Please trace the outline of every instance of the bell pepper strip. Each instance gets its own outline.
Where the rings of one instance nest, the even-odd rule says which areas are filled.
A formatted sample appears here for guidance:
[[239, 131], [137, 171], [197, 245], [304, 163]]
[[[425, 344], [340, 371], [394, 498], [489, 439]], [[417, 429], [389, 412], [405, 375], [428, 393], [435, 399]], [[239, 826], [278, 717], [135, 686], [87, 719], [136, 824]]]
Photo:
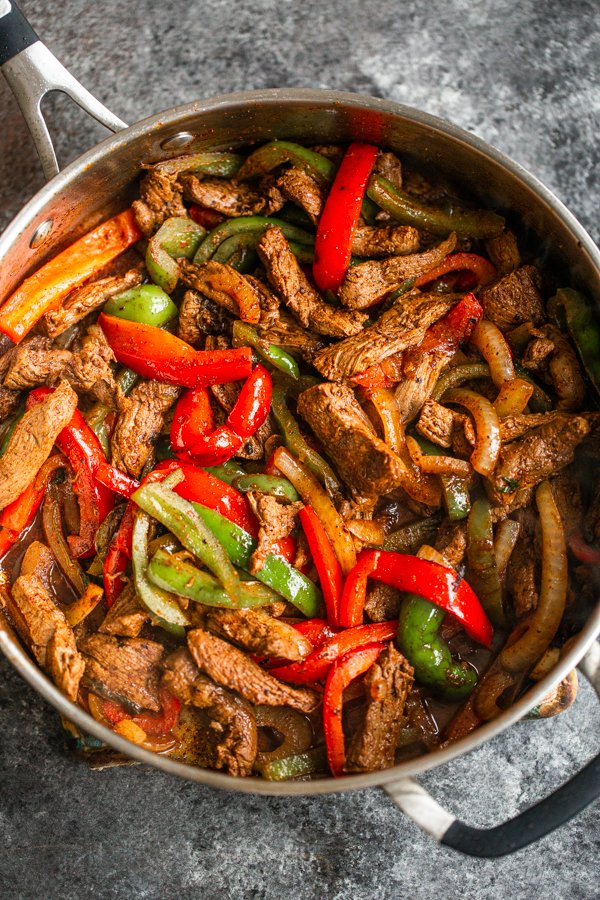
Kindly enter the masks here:
[[123, 212], [99, 225], [42, 266], [22, 283], [0, 309], [0, 331], [7, 335], [14, 343], [19, 343], [44, 314], [61, 303], [64, 298], [142, 237], [130, 208]]
[[306, 246], [312, 246], [314, 242], [314, 236], [303, 230], [275, 217], [250, 216], [248, 217], [239, 217], [225, 221], [210, 232], [200, 245], [193, 259], [194, 264], [199, 265], [209, 260], [224, 241], [235, 235], [243, 233], [251, 233], [255, 238], [255, 244], [269, 226], [275, 226], [280, 227], [287, 239]]
[[455, 571], [430, 561], [407, 555], [381, 550], [366, 550], [360, 554], [356, 565], [346, 579], [340, 605], [340, 624], [347, 627], [361, 625], [366, 593], [367, 578], [372, 577], [401, 591], [415, 593], [429, 600], [453, 615], [473, 639], [486, 646], [490, 646], [493, 634], [493, 629], [476, 595], [468, 583], [459, 577]]
[[333, 180], [337, 166], [325, 156], [293, 142], [275, 140], [263, 145], [248, 156], [238, 172], [238, 180], [244, 180], [264, 175], [280, 165], [289, 164], [305, 172], [324, 184], [328, 184]]
[[460, 252], [448, 255], [440, 265], [414, 280], [414, 287], [420, 287], [438, 279], [450, 272], [467, 272], [471, 274], [474, 280], [470, 289], [480, 288], [496, 278], [496, 270], [492, 263], [480, 255], [472, 253]]
[[191, 219], [183, 217], [173, 217], [167, 219], [160, 227], [154, 236], [149, 240], [145, 258], [146, 267], [153, 282], [163, 290], [168, 295], [172, 293], [177, 285], [180, 274], [179, 266], [176, 260], [181, 258], [192, 259], [207, 233], [206, 229]]
[[366, 389], [368, 391], [372, 391], [384, 388], [389, 388], [396, 384], [404, 377], [402, 365], [404, 356], [403, 351], [390, 356], [378, 363], [376, 363], [361, 372], [354, 374], [349, 380], [355, 384]]
[[174, 411], [170, 433], [171, 448], [176, 453], [185, 453], [194, 441], [211, 433], [214, 429], [214, 421], [209, 392], [203, 386], [185, 392], [179, 399]]
[[192, 204], [189, 209], [189, 214], [193, 221], [209, 231], [212, 230], [222, 223], [227, 217], [217, 211], [202, 207], [196, 204]]
[[456, 702], [468, 696], [476, 686], [478, 678], [476, 670], [466, 662], [458, 662], [453, 659], [450, 649], [439, 633], [440, 627], [445, 616], [444, 610], [420, 596], [409, 594], [404, 598], [399, 617], [397, 641], [400, 648], [414, 669], [416, 681], [433, 689], [436, 694], [446, 700]]
[[116, 296], [109, 299], [103, 308], [105, 314], [156, 327], [160, 327], [172, 320], [178, 315], [178, 309], [165, 291], [157, 285], [144, 284], [127, 290]]
[[[252, 271], [258, 265], [258, 256], [255, 249], [258, 238], [255, 232], [250, 231], [233, 235], [221, 243], [213, 255], [212, 260], [228, 265], [243, 274]], [[243, 321], [251, 321], [251, 317], [246, 314]]]
[[291, 355], [277, 346], [263, 340], [254, 327], [238, 319], [233, 323], [232, 336], [232, 343], [234, 347], [251, 346], [263, 360], [293, 378], [298, 378], [300, 374], [298, 363]]
[[113, 466], [107, 462], [102, 462], [94, 475], [97, 481], [113, 492], [129, 499], [132, 495], [140, 486], [140, 482]]
[[502, 591], [494, 550], [494, 539], [491, 508], [491, 503], [485, 498], [479, 498], [473, 503], [467, 522], [467, 556], [470, 577], [474, 587], [488, 616], [496, 627], [506, 628], [506, 618], [503, 606]]
[[[594, 566], [600, 566], [600, 550], [587, 543], [581, 532], [578, 531], [569, 535], [567, 540], [568, 548], [578, 561], [585, 565]], [[0, 546], [0, 556], [2, 555], [1, 544]]]
[[229, 485], [232, 485], [235, 479], [247, 475], [244, 469], [239, 463], [232, 461], [228, 461], [224, 463], [216, 466], [204, 467], [204, 470], [216, 478]]
[[567, 327], [587, 373], [596, 391], [600, 393], [600, 356], [598, 348], [600, 347], [600, 323], [593, 305], [586, 296], [579, 292], [569, 288], [560, 288], [552, 301], [559, 309], [563, 309]]
[[325, 605], [329, 624], [338, 625], [339, 605], [343, 580], [343, 573], [328, 536], [320, 520], [311, 506], [304, 506], [299, 513], [299, 518], [310, 549], [312, 559], [317, 571]]
[[514, 361], [514, 367], [516, 375], [528, 382], [534, 387], [528, 404], [532, 412], [550, 412], [553, 408], [553, 403], [550, 397], [531, 376], [528, 370], [524, 368], [518, 363]]
[[128, 504], [118, 529], [110, 544], [103, 563], [103, 583], [107, 606], [111, 607], [125, 586], [124, 574], [132, 555], [132, 539], [136, 508], [134, 503]]
[[154, 623], [180, 637], [184, 637], [184, 628], [191, 623], [187, 616], [178, 603], [176, 597], [153, 584], [148, 577], [148, 547], [151, 519], [149, 515], [138, 509], [134, 516], [131, 546], [133, 578], [136, 594], [140, 603], [152, 617]]
[[[445, 506], [449, 517], [453, 521], [464, 519], [468, 515], [471, 508], [469, 489], [469, 479], [454, 475], [440, 475]], [[424, 456], [444, 456], [443, 449], [420, 436], [415, 436], [415, 440]]]
[[342, 719], [344, 690], [357, 678], [369, 670], [385, 648], [385, 644], [373, 644], [373, 645], [349, 652], [334, 663], [328, 675], [323, 696], [323, 727], [326, 745], [328, 763], [332, 774], [336, 777], [343, 775], [345, 762], [345, 749]]
[[350, 261], [352, 244], [356, 230], [366, 186], [378, 152], [375, 146], [359, 143], [352, 143], [348, 148], [335, 176], [320, 217], [315, 241], [314, 260], [312, 270], [316, 285], [322, 293], [329, 290], [337, 292], [343, 280]]
[[[271, 552], [267, 557], [262, 567], [253, 577], [270, 587], [295, 606], [308, 618], [316, 617], [321, 609], [322, 598], [321, 593], [315, 584], [282, 557]], [[194, 507], [204, 522], [224, 547], [232, 563], [239, 568], [249, 571], [252, 556], [257, 547], [257, 541], [250, 533], [229, 521], [219, 513], [200, 503], [193, 503]]]
[[47, 482], [40, 485], [35, 479], [25, 490], [22, 494], [0, 512], [0, 560], [20, 538], [27, 527], [32, 523], [45, 495]]
[[310, 620], [293, 623], [293, 627], [309, 640], [315, 650], [326, 642], [325, 641], [339, 633], [340, 629], [331, 625], [324, 619], [315, 618]]
[[300, 500], [300, 496], [288, 479], [281, 477], [272, 475], [252, 474], [245, 474], [234, 479], [232, 484], [235, 489], [243, 493], [255, 491], [281, 499], [288, 502], [296, 502]]
[[433, 400], [439, 400], [447, 391], [460, 386], [467, 381], [481, 379], [490, 378], [490, 373], [489, 366], [484, 363], [467, 363], [448, 367], [439, 378], [432, 393]]
[[281, 781], [326, 771], [327, 759], [325, 748], [317, 747], [306, 751], [266, 762], [261, 768], [261, 778], [272, 781]]
[[188, 344], [163, 329], [102, 314], [98, 321], [117, 360], [141, 376], [193, 388], [239, 380], [249, 376], [252, 368], [252, 356], [250, 348], [241, 348], [229, 350], [197, 351]]
[[242, 388], [237, 400], [227, 418], [227, 426], [243, 438], [248, 438], [253, 435], [266, 419], [269, 413], [271, 403], [272, 389], [271, 377], [266, 369], [260, 363], [254, 369]]
[[369, 624], [341, 630], [332, 637], [327, 639], [303, 660], [270, 669], [271, 674], [284, 681], [300, 684], [308, 684], [317, 682], [325, 679], [333, 663], [345, 654], [356, 649], [378, 642], [385, 642], [393, 639], [397, 635], [398, 621], [389, 621], [388, 622]]
[[159, 690], [159, 698], [162, 710], [158, 713], [143, 713], [132, 716], [123, 705], [115, 701], [102, 699], [102, 712], [111, 724], [115, 725], [124, 720], [131, 720], [148, 735], [157, 736], [162, 736], [170, 733], [177, 724], [181, 706], [181, 702], [162, 686]]
[[203, 150], [198, 152], [184, 155], [162, 161], [151, 168], [163, 173], [176, 174], [191, 172], [196, 172], [217, 177], [228, 178], [234, 177], [238, 171], [243, 161], [243, 156], [227, 151]]
[[439, 235], [446, 235], [454, 231], [461, 236], [469, 236], [473, 238], [482, 239], [498, 235], [504, 229], [504, 219], [495, 213], [485, 210], [468, 210], [455, 207], [445, 209], [426, 206], [414, 197], [398, 189], [387, 179], [380, 174], [371, 175], [367, 189], [367, 196], [399, 222]]

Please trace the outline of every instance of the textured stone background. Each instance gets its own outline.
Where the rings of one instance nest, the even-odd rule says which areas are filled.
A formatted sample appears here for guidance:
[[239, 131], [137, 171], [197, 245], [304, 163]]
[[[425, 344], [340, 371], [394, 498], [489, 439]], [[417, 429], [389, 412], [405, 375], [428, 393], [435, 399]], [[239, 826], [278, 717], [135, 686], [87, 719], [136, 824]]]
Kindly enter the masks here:
[[[45, 41], [83, 83], [127, 121], [197, 97], [242, 89], [281, 86], [329, 87], [364, 92], [418, 106], [476, 132], [538, 174], [564, 201], [598, 240], [597, 136], [600, 124], [598, 6], [583, 0], [430, 0], [426, 2], [314, 0], [227, 0], [135, 0], [21, 0], [24, 9]], [[216, 792], [139, 769], [123, 769], [94, 774], [65, 754], [56, 715], [1, 661], [0, 674], [0, 895], [7, 898], [120, 897], [285, 898], [450, 898], [598, 898], [598, 852], [600, 841], [597, 804], [537, 846], [500, 861], [468, 860], [436, 847], [377, 790], [319, 799], [266, 799]], [[520, 725], [469, 756], [428, 774], [421, 780], [437, 799], [473, 825], [491, 825], [513, 815], [561, 784], [598, 750], [600, 706], [586, 682], [574, 707], [558, 720]], [[0, 79], [0, 228], [42, 183], [37, 160], [15, 102]], [[74, 158], [103, 134], [62, 96], [46, 103], [63, 163]]]

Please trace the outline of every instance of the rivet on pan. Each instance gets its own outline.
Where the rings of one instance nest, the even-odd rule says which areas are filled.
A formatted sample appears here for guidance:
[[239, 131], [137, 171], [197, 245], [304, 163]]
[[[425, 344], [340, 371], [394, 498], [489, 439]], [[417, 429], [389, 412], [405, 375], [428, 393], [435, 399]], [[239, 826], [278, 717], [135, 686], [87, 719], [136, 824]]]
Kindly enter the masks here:
[[47, 219], [38, 226], [35, 230], [30, 241], [30, 248], [34, 249], [36, 248], [45, 241], [53, 227], [53, 219]]
[[180, 132], [162, 142], [161, 147], [164, 150], [173, 150], [180, 149], [188, 145], [196, 137], [192, 133], [186, 132]]

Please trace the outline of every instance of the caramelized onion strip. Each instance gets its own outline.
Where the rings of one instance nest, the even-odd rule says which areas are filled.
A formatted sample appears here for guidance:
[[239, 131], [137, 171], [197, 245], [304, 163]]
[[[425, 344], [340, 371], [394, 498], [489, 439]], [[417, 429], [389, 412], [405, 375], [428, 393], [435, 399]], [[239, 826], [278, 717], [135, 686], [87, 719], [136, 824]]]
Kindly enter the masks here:
[[490, 401], [474, 391], [464, 388], [459, 388], [446, 393], [443, 398], [443, 403], [454, 403], [465, 407], [471, 414], [474, 420], [476, 435], [475, 448], [469, 460], [476, 472], [484, 476], [490, 476], [496, 465], [501, 446], [500, 427], [497, 413]]

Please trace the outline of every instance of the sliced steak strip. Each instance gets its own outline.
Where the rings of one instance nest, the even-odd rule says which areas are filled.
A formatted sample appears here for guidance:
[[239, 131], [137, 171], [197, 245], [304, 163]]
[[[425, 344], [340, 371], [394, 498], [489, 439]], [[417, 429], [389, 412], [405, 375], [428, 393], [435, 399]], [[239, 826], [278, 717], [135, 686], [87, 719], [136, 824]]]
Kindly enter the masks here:
[[382, 622], [392, 620], [398, 618], [402, 596], [401, 592], [389, 585], [379, 582], [374, 582], [368, 585], [364, 610], [369, 620], [373, 622]]
[[536, 556], [534, 545], [535, 537], [536, 519], [531, 509], [520, 509], [512, 516], [520, 525], [518, 538], [509, 560], [506, 572], [506, 586], [512, 598], [516, 617], [520, 619], [537, 607], [539, 596], [537, 585], [535, 560]]
[[273, 196], [266, 195], [260, 190], [243, 183], [236, 183], [226, 179], [210, 178], [201, 179], [192, 174], [184, 174], [179, 177], [179, 181], [183, 188], [186, 199], [190, 200], [204, 207], [219, 212], [228, 217], [263, 215], [268, 216], [279, 210], [283, 204], [283, 200], [277, 203], [277, 195]]
[[585, 399], [586, 388], [577, 355], [569, 340], [558, 328], [550, 324], [532, 331], [533, 337], [527, 347], [522, 360], [524, 367], [539, 371], [546, 382], [552, 385], [558, 399], [557, 410], [577, 410], [581, 408]]
[[424, 295], [416, 294], [403, 298], [382, 315], [372, 326], [364, 329], [358, 334], [324, 348], [316, 354], [312, 364], [328, 380], [342, 380], [364, 370], [389, 356], [419, 344], [423, 340], [427, 328], [447, 312], [452, 302], [440, 295]]
[[231, 316], [229, 312], [195, 290], [187, 290], [184, 295], [179, 311], [178, 328], [178, 337], [195, 347], [199, 347], [206, 335], [220, 335], [228, 332], [231, 322]]
[[402, 170], [401, 163], [397, 156], [393, 153], [388, 151], [379, 151], [376, 158], [374, 168], [374, 172], [383, 176], [389, 180], [397, 189], [402, 189], [403, 180], [402, 179]]
[[140, 182], [140, 199], [133, 202], [132, 206], [137, 223], [140, 229], [146, 237], [150, 237], [168, 217], [187, 217], [187, 211], [182, 201], [182, 189], [177, 179], [177, 173], [168, 173], [155, 166]]
[[411, 254], [417, 252], [420, 246], [420, 240], [418, 230], [410, 226], [398, 226], [376, 227], [359, 225], [356, 230], [351, 249], [352, 254], [359, 257], [382, 257]]
[[53, 554], [49, 548], [41, 542], [36, 540], [29, 545], [21, 563], [20, 576], [34, 575], [38, 577], [48, 592], [52, 592], [53, 588], [53, 574], [55, 570], [55, 559]]
[[325, 341], [302, 327], [290, 316], [284, 312], [281, 312], [275, 322], [267, 326], [260, 325], [257, 330], [260, 336], [264, 341], [266, 347], [271, 343], [291, 353], [298, 353], [306, 362], [311, 363], [318, 351], [325, 346]]
[[379, 261], [368, 261], [352, 267], [348, 271], [339, 291], [339, 298], [343, 306], [353, 309], [363, 309], [376, 303], [400, 285], [404, 280], [422, 275], [439, 265], [449, 253], [453, 251], [456, 245], [456, 235], [452, 234], [449, 238], [430, 250], [420, 254], [393, 257]]
[[51, 339], [56, 337], [81, 320], [91, 312], [99, 308], [112, 297], [140, 284], [143, 279], [143, 263], [136, 267], [132, 268], [123, 275], [102, 278], [84, 285], [69, 294], [59, 308], [52, 310], [46, 314], [43, 320], [46, 333]]
[[488, 256], [496, 268], [499, 275], [503, 275], [507, 274], [520, 266], [521, 260], [516, 237], [510, 230], [508, 230], [495, 237], [489, 239], [485, 241], [485, 248]]
[[279, 502], [277, 498], [257, 492], [248, 492], [247, 497], [259, 522], [258, 547], [253, 553], [250, 570], [253, 575], [262, 568], [266, 559], [272, 551], [273, 545], [278, 541], [289, 536], [295, 527], [297, 514], [304, 505], [300, 502], [287, 504]]
[[347, 755], [345, 769], [349, 772], [368, 772], [392, 767], [395, 762], [395, 753], [404, 716], [405, 703], [413, 683], [413, 669], [403, 655], [390, 644], [380, 655], [365, 677], [364, 681], [367, 698], [367, 707], [363, 723], [352, 739]]
[[552, 423], [557, 417], [558, 413], [554, 410], [546, 413], [520, 414], [519, 415], [509, 416], [500, 419], [500, 434], [502, 443], [509, 443], [521, 437], [531, 430]]
[[269, 615], [261, 609], [209, 609], [206, 618], [206, 623], [209, 630], [237, 644], [249, 652], [269, 657], [279, 657], [284, 659], [297, 661], [302, 659], [311, 652], [313, 648], [310, 642], [291, 625]]
[[11, 413], [15, 411], [18, 406], [21, 392], [12, 390], [0, 385], [0, 420], [6, 419]]
[[545, 320], [544, 305], [540, 294], [541, 278], [539, 271], [533, 266], [527, 265], [517, 269], [480, 291], [478, 297], [484, 309], [485, 317], [497, 324], [500, 329], [505, 331], [525, 322], [531, 321], [537, 326]]
[[111, 440], [112, 460], [113, 464], [134, 477], [139, 477], [152, 452], [153, 446], [162, 430], [167, 412], [179, 396], [181, 390], [178, 386], [156, 381], [150, 381], [137, 385], [121, 402], [121, 409]]
[[9, 366], [4, 377], [4, 386], [11, 390], [17, 390], [30, 389], [43, 384], [59, 376], [72, 357], [71, 351], [54, 348], [52, 340], [45, 337], [36, 335], [28, 338], [10, 352], [11, 357]]
[[[257, 324], [261, 317], [261, 298], [259, 292], [251, 282], [229, 265], [210, 260], [198, 266], [183, 259], [180, 264], [182, 281], [199, 292], [218, 305], [247, 322]], [[244, 315], [240, 317], [240, 310], [246, 310]]]
[[25, 413], [17, 424], [6, 449], [0, 460], [0, 509], [3, 509], [16, 499], [35, 478], [39, 470], [50, 454], [57, 436], [70, 421], [77, 407], [78, 397], [66, 381], [62, 381], [55, 391]]
[[440, 446], [447, 448], [452, 446], [453, 435], [455, 424], [455, 412], [433, 400], [429, 399], [424, 403], [415, 429], [427, 439]]
[[123, 702], [136, 711], [144, 709], [159, 711], [161, 707], [158, 694], [160, 670], [160, 663], [164, 650], [163, 645], [147, 639], [118, 637], [104, 634], [94, 634], [81, 641], [80, 648], [85, 660], [85, 672], [84, 681], [92, 690], [107, 698]]
[[138, 637], [143, 627], [150, 619], [148, 613], [142, 609], [132, 586], [128, 585], [121, 592], [116, 600], [110, 608], [98, 629], [100, 633], [109, 634], [126, 637]]
[[12, 586], [12, 601], [9, 601], [8, 607], [18, 632], [29, 647], [39, 665], [48, 671], [59, 688], [74, 702], [77, 697], [79, 683], [84, 671], [84, 662], [77, 649], [74, 634], [63, 613], [55, 604], [41, 579], [36, 574], [20, 575]]
[[279, 681], [261, 668], [242, 651], [213, 635], [200, 629], [195, 629], [187, 633], [188, 646], [196, 664], [218, 684], [236, 691], [252, 703], [276, 706], [289, 706], [304, 712], [310, 712], [318, 706], [319, 698], [314, 692], [306, 688], [296, 688]]
[[92, 325], [82, 339], [80, 349], [73, 354], [63, 373], [74, 389], [81, 393], [90, 393], [97, 399], [110, 406], [116, 407], [117, 403], [120, 398], [120, 390], [115, 380], [111, 364], [116, 362], [114, 354], [107, 341], [101, 328], [96, 325]]
[[204, 710], [211, 720], [217, 740], [215, 767], [226, 770], [230, 775], [245, 777], [251, 774], [257, 751], [257, 731], [254, 713], [247, 701], [217, 684], [199, 671], [190, 653], [184, 648], [179, 648], [168, 657], [164, 663], [163, 685], [184, 703]]
[[315, 226], [321, 214], [325, 199], [325, 191], [318, 181], [309, 174], [299, 169], [293, 167], [284, 171], [277, 180], [277, 186], [285, 198], [289, 200], [304, 210]]
[[298, 411], [321, 442], [343, 480], [355, 494], [370, 497], [382, 496], [400, 485], [407, 471], [401, 461], [390, 449], [367, 425], [364, 414], [351, 389], [346, 384], [324, 383], [310, 388], [302, 393], [298, 400]]
[[337, 309], [324, 302], [315, 289], [308, 280], [291, 250], [281, 229], [271, 226], [263, 234], [257, 245], [259, 256], [266, 270], [268, 280], [303, 326], [318, 334], [341, 337], [357, 334], [362, 328], [366, 316], [358, 312]]

